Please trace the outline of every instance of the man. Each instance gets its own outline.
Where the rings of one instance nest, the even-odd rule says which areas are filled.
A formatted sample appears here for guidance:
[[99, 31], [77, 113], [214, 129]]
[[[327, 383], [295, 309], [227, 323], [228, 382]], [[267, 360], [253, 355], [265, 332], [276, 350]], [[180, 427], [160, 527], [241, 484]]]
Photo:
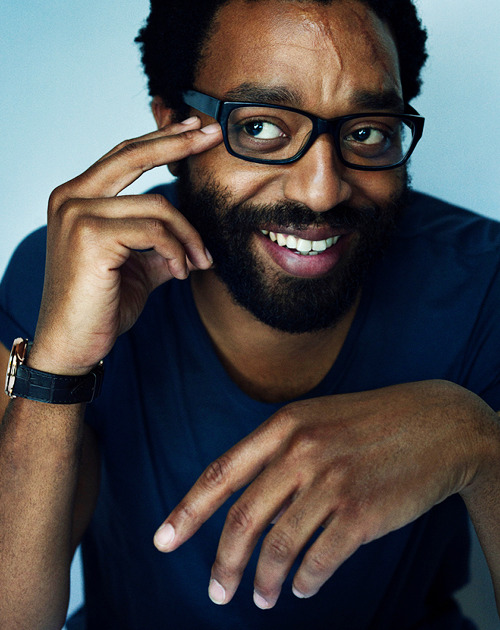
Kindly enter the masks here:
[[[140, 37], [158, 131], [118, 146], [83, 174], [54, 191], [49, 204], [45, 282], [38, 320], [45, 233], [35, 233], [17, 252], [2, 285], [2, 334], [4, 363], [11, 338], [20, 334], [35, 340], [27, 355], [24, 341], [17, 342], [7, 387], [12, 396], [2, 426], [0, 449], [0, 628], [58, 628], [64, 623], [71, 555], [82, 538], [86, 580], [86, 628], [470, 628], [451, 598], [466, 576], [466, 506], [479, 534], [498, 594], [500, 569], [498, 497], [500, 434], [496, 411], [500, 405], [497, 310], [500, 227], [494, 223], [409, 191], [405, 165], [422, 131], [423, 120], [407, 103], [417, 94], [425, 40], [410, 2], [272, 0], [184, 3], [157, 1]], [[166, 164], [179, 178], [178, 186], [138, 197], [117, 196], [145, 170]], [[229, 498], [230, 512], [217, 509]], [[106, 372], [99, 395], [103, 360]]]

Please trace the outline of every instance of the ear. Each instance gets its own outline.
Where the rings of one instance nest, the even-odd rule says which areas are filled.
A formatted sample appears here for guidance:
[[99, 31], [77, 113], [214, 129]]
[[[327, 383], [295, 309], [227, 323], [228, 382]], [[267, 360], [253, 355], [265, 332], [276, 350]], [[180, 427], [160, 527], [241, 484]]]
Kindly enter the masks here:
[[[173, 123], [176, 119], [175, 113], [173, 109], [165, 105], [163, 99], [159, 96], [155, 96], [151, 103], [151, 109], [157, 125], [158, 129], [165, 127]], [[170, 172], [175, 178], [178, 173], [178, 162], [172, 162], [167, 165]]]
[[171, 124], [175, 121], [175, 117], [174, 110], [170, 108], [165, 105], [163, 99], [159, 96], [155, 96], [151, 103], [151, 109], [157, 125], [158, 129], [162, 128]]

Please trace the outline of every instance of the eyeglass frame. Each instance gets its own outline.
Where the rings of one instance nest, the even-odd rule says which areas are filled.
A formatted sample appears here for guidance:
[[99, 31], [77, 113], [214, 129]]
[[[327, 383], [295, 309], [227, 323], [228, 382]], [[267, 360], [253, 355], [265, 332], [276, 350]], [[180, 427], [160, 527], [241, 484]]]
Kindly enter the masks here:
[[[300, 159], [308, 151], [319, 136], [325, 133], [332, 135], [338, 158], [343, 165], [356, 170], [365, 171], [381, 171], [394, 169], [403, 166], [410, 158], [423, 133], [425, 119], [410, 105], [406, 103], [404, 113], [375, 112], [352, 114], [329, 119], [324, 119], [299, 109], [266, 103], [239, 101], [224, 101], [195, 90], [187, 90], [182, 93], [182, 99], [185, 104], [213, 118], [221, 125], [225, 147], [230, 154], [240, 159], [255, 163], [277, 165], [290, 164]], [[228, 136], [228, 120], [232, 111], [241, 107], [261, 107], [284, 110], [303, 115], [312, 122], [312, 130], [307, 141], [297, 154], [290, 158], [274, 160], [250, 157], [238, 153], [232, 149]], [[404, 158], [395, 164], [383, 166], [369, 166], [354, 164], [348, 161], [343, 157], [340, 143], [340, 129], [345, 122], [367, 116], [386, 117], [390, 118], [397, 117], [410, 122], [414, 130], [411, 144]]]

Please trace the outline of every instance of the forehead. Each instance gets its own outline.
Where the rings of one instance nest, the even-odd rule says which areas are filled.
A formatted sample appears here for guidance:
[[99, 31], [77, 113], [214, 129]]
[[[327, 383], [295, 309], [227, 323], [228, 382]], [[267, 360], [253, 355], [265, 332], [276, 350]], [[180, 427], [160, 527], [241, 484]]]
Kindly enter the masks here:
[[357, 94], [401, 93], [401, 88], [397, 50], [389, 29], [367, 6], [357, 0], [335, 0], [326, 6], [313, 2], [301, 2], [282, 0], [260, 0], [254, 3], [243, 0], [232, 0], [218, 12], [210, 37], [205, 45], [195, 84], [195, 88], [221, 98], [238, 92], [240, 86], [256, 85], [263, 88], [284, 87], [296, 96], [294, 103], [285, 103], [328, 117], [350, 113]]

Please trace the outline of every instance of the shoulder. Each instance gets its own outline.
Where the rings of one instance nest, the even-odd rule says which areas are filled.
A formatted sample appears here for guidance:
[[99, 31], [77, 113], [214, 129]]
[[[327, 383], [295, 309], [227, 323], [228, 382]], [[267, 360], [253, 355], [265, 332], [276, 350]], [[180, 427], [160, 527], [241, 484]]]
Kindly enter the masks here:
[[411, 196], [411, 201], [400, 222], [400, 237], [407, 239], [427, 240], [457, 249], [461, 249], [463, 253], [473, 253], [490, 252], [498, 256], [500, 252], [500, 222], [478, 214], [423, 193], [413, 192]]
[[6, 281], [8, 287], [14, 282], [24, 287], [31, 289], [43, 280], [46, 254], [47, 228], [44, 226], [29, 234], [16, 248], [7, 267], [2, 284], [2, 287]]
[[32, 338], [36, 325], [43, 287], [45, 265], [47, 232], [45, 226], [32, 233], [23, 240], [14, 252], [8, 265], [0, 285], [0, 306], [2, 321], [2, 336], [1, 341], [5, 343], [4, 334], [9, 337], [21, 334]]
[[421, 309], [425, 305], [443, 311], [459, 310], [461, 319], [467, 316], [474, 320], [483, 308], [486, 300], [493, 300], [498, 305], [500, 289], [500, 223], [427, 195], [413, 192], [411, 202], [399, 218], [398, 225], [384, 258], [376, 269], [377, 284], [385, 287], [385, 293], [397, 291], [399, 297]]

